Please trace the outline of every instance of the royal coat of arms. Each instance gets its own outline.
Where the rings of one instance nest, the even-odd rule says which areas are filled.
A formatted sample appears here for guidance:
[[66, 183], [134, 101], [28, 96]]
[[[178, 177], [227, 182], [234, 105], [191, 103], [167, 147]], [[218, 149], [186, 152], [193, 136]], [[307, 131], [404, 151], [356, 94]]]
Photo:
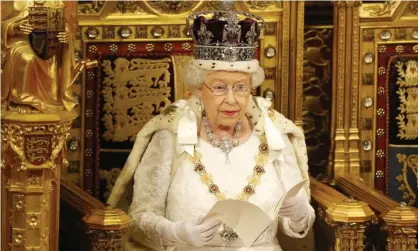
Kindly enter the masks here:
[[52, 135], [28, 135], [24, 137], [24, 147], [25, 157], [28, 162], [35, 166], [39, 166], [45, 163], [51, 159], [52, 151]]
[[47, 7], [42, 4], [38, 4], [34, 6], [29, 8], [29, 17], [28, 15], [29, 23], [33, 26], [33, 30], [29, 37], [29, 41], [32, 48], [37, 55], [42, 59], [46, 60], [57, 54], [62, 48], [62, 43], [60, 43], [57, 37], [58, 34], [65, 31], [65, 7]]

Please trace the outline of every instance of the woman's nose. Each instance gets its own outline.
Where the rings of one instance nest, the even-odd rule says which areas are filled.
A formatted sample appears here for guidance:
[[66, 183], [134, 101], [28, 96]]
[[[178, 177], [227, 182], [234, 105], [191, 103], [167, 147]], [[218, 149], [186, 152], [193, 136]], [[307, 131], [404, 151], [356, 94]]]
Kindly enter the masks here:
[[226, 99], [226, 102], [229, 104], [233, 104], [237, 102], [232, 88], [229, 88], [228, 91]]

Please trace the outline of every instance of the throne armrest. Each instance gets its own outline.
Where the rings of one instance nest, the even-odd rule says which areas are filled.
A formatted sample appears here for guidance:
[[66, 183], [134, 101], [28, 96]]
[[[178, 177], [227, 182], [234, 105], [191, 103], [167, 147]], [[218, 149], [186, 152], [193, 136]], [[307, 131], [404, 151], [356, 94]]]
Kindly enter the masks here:
[[[351, 196], [364, 201], [377, 213], [378, 217], [375, 222], [376, 227], [369, 233], [375, 237], [369, 238], [373, 241], [386, 239], [386, 242], [381, 243], [373, 243], [374, 246], [381, 246], [387, 250], [415, 250], [418, 219], [417, 209], [413, 207], [409, 207], [404, 203], [399, 203], [376, 189], [371, 188], [360, 180], [352, 177], [340, 177], [336, 179], [336, 181], [338, 187]], [[384, 229], [386, 233], [381, 233], [380, 229]], [[378, 238], [383, 235], [386, 238]]]
[[316, 246], [316, 250], [351, 250], [350, 247], [356, 247], [356, 250], [364, 250], [365, 228], [371, 221], [374, 214], [367, 204], [363, 202], [348, 198], [343, 194], [326, 184], [321, 182], [310, 176], [311, 188], [312, 204], [316, 210], [317, 214], [314, 230], [316, 234], [315, 242]]
[[61, 192], [60, 197], [61, 201], [60, 216], [60, 250], [122, 250], [122, 241], [126, 232], [130, 220], [123, 210], [112, 208], [106, 205], [71, 182], [61, 177]]

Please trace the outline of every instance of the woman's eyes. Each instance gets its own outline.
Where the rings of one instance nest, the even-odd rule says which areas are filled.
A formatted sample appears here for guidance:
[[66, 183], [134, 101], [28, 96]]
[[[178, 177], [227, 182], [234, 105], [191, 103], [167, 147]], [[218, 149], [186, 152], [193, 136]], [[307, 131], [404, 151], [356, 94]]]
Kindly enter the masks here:
[[220, 85], [218, 86], [213, 86], [212, 88], [216, 90], [223, 90], [227, 88], [228, 87]]

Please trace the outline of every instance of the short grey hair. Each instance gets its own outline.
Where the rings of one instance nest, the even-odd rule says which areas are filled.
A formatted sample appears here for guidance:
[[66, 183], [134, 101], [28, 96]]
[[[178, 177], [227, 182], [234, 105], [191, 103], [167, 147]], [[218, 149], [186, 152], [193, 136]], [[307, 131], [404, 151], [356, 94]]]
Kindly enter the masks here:
[[[202, 86], [205, 80], [206, 76], [210, 71], [208, 70], [203, 69], [200, 67], [190, 62], [190, 63], [186, 64], [183, 70], [183, 81], [186, 87], [192, 92], [194, 92]], [[262, 84], [265, 79], [265, 76], [263, 68], [259, 66], [255, 72], [249, 73], [251, 78], [251, 84], [253, 88], [256, 88]]]

